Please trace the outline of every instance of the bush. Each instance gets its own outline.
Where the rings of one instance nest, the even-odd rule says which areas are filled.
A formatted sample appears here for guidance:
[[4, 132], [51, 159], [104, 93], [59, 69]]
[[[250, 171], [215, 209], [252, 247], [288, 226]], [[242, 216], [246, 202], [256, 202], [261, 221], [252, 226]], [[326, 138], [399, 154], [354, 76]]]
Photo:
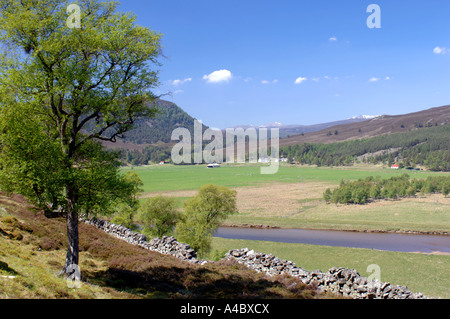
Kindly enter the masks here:
[[197, 195], [191, 198], [184, 203], [184, 212], [180, 221], [177, 225], [175, 231], [175, 235], [178, 241], [187, 243], [202, 256], [206, 254], [210, 251], [211, 240], [213, 232], [229, 215], [237, 212], [236, 203], [236, 192], [223, 186], [218, 186], [210, 184], [201, 187]]
[[325, 202], [329, 203], [331, 200], [332, 193], [330, 189], [331, 188], [327, 188], [323, 195]]
[[136, 213], [136, 208], [130, 206], [125, 204], [120, 204], [117, 209], [117, 211], [111, 221], [112, 223], [121, 225], [134, 231], [138, 230], [138, 226], [134, 223], [134, 217]]
[[442, 189], [442, 193], [446, 198], [450, 192], [450, 182], [446, 182], [448, 183], [443, 184]]
[[170, 236], [173, 232], [175, 226], [181, 217], [177, 211], [176, 203], [174, 199], [170, 197], [157, 196], [144, 201], [139, 210], [137, 218], [143, 225], [143, 233], [150, 236], [155, 237]]

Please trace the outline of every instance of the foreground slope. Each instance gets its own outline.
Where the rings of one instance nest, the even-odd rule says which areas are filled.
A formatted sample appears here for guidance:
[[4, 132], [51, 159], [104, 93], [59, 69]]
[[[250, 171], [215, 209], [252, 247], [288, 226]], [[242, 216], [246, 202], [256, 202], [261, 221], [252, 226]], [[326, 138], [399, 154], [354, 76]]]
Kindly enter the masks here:
[[322, 298], [325, 296], [317, 293], [312, 288], [289, 276], [280, 276], [268, 278], [232, 261], [222, 261], [201, 266], [183, 262], [173, 257], [142, 249], [115, 238], [97, 229], [92, 225], [80, 224], [80, 265], [82, 276], [81, 289], [68, 288], [66, 280], [57, 276], [64, 264], [66, 239], [65, 232], [65, 221], [61, 219], [47, 219], [41, 212], [34, 212], [24, 199], [18, 196], [10, 198], [0, 194], [0, 298], [84, 298], [218, 298]]

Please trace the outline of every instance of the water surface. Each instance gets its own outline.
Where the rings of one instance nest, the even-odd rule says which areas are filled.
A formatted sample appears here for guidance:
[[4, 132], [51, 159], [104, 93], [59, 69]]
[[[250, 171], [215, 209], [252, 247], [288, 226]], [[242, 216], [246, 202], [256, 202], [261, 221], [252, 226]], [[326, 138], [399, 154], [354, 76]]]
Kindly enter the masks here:
[[372, 233], [324, 230], [286, 229], [261, 229], [228, 227], [219, 227], [213, 237], [218, 237], [232, 239], [256, 240], [291, 243], [299, 243], [317, 245], [335, 246], [372, 249], [403, 252], [416, 252], [431, 253], [435, 252], [450, 253], [450, 236], [389, 233]]

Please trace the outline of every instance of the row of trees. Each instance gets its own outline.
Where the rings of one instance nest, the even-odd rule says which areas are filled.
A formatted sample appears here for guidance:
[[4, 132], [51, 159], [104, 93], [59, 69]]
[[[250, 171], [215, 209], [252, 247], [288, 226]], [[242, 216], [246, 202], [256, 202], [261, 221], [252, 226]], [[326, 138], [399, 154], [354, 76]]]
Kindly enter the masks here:
[[[236, 192], [225, 187], [209, 184], [200, 188], [197, 194], [183, 203], [183, 209], [179, 211], [177, 202], [174, 198], [161, 195], [144, 200], [139, 205], [139, 201], [135, 201], [133, 205], [122, 205], [118, 207], [112, 222], [119, 224], [134, 230], [138, 230], [140, 224], [143, 233], [150, 237], [158, 237], [174, 235], [180, 241], [188, 244], [203, 257], [211, 251], [211, 241], [214, 230], [230, 215], [237, 212], [236, 203]], [[138, 176], [135, 172], [128, 172], [126, 178], [131, 181], [137, 186], [136, 190], [139, 191], [142, 184]]]
[[411, 179], [407, 173], [397, 177], [392, 177], [388, 179], [382, 179], [379, 177], [369, 177], [355, 181], [348, 181], [342, 180], [340, 184], [336, 189], [332, 190], [328, 188], [323, 194], [324, 198], [327, 203], [357, 204], [364, 204], [372, 200], [383, 199], [393, 199], [409, 197], [413, 197], [420, 193], [426, 194], [441, 193], [446, 197], [450, 191], [450, 176], [442, 176], [428, 177], [425, 179]]
[[358, 158], [368, 154], [374, 154], [363, 158], [363, 161], [371, 163], [383, 163], [389, 165], [395, 163], [401, 164], [406, 167], [414, 167], [418, 165], [424, 166], [433, 171], [450, 171], [450, 140], [448, 137], [450, 134], [450, 124], [441, 126], [423, 128], [409, 132], [403, 132], [366, 139], [362, 139], [326, 144], [317, 144], [309, 143], [298, 145], [293, 145], [281, 148], [280, 152], [283, 156], [302, 164], [309, 164], [321, 166], [344, 166], [351, 165], [359, 160]]
[[167, 146], [154, 146], [150, 145], [145, 147], [141, 150], [121, 150], [122, 154], [121, 158], [124, 163], [129, 164], [136, 166], [143, 165], [147, 165], [153, 163], [158, 163], [162, 161], [169, 162], [171, 161], [171, 148]]

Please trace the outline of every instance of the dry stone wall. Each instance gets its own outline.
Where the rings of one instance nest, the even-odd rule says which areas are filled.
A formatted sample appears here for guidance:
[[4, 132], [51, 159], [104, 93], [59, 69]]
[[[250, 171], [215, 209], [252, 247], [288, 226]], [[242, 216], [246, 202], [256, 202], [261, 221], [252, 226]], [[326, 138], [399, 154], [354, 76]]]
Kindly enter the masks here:
[[392, 285], [388, 282], [381, 282], [377, 280], [369, 281], [367, 277], [360, 276], [354, 269], [348, 269], [341, 267], [334, 267], [324, 273], [319, 270], [309, 272], [297, 266], [291, 261], [281, 259], [271, 254], [266, 254], [254, 251], [247, 248], [231, 250], [227, 253], [226, 258], [233, 259], [242, 264], [259, 272], [265, 272], [271, 275], [277, 275], [286, 274], [300, 278], [306, 284], [314, 284], [322, 291], [329, 291], [357, 299], [425, 299], [426, 297], [421, 293], [413, 293], [405, 286]]
[[198, 263], [202, 264], [207, 261], [197, 259], [197, 253], [188, 244], [180, 243], [173, 237], [164, 236], [161, 238], [154, 238], [148, 241], [145, 235], [131, 231], [131, 230], [123, 226], [111, 223], [107, 221], [98, 219], [92, 220], [84, 220], [85, 223], [92, 225], [110, 234], [131, 244], [139, 246], [146, 249], [158, 252], [163, 254], [170, 255], [185, 261], [196, 264]]
[[[230, 250], [227, 254], [225, 258], [234, 260], [258, 272], [264, 272], [272, 276], [277, 275], [286, 274], [300, 278], [306, 284], [313, 284], [317, 286], [320, 291], [328, 291], [357, 299], [427, 299], [422, 293], [413, 293], [405, 286], [392, 285], [388, 282], [373, 281], [369, 281], [367, 277], [360, 276], [355, 270], [341, 267], [334, 267], [324, 273], [319, 270], [313, 271], [307, 271], [297, 266], [291, 261], [281, 259], [271, 254], [266, 254], [254, 251], [247, 248]], [[145, 235], [134, 232], [124, 226], [118, 225], [99, 219], [93, 220], [84, 220], [85, 223], [92, 225], [110, 234], [131, 244], [140, 246], [146, 249], [173, 256], [182, 260], [195, 264], [204, 264], [209, 261], [197, 259], [197, 253], [188, 244], [180, 243], [173, 237], [154, 238], [148, 241]]]

